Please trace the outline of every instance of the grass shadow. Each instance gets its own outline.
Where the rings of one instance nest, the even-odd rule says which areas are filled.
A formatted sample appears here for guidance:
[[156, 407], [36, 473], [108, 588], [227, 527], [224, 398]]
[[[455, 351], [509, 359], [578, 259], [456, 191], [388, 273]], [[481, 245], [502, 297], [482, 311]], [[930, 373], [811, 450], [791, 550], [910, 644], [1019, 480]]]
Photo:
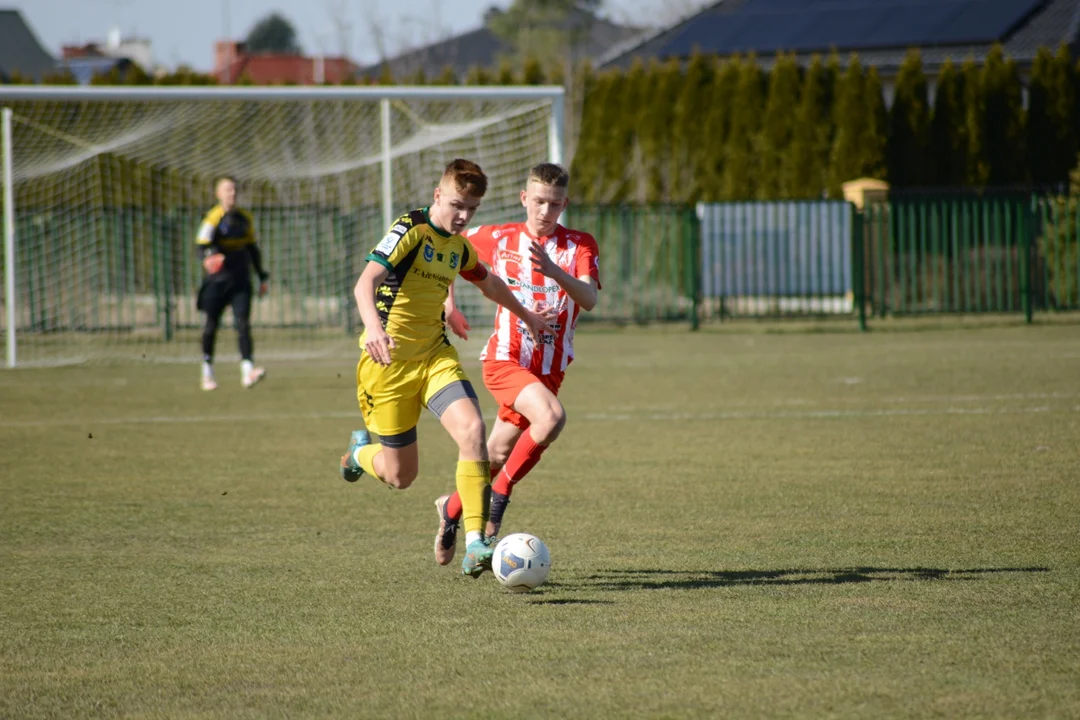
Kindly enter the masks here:
[[662, 589], [700, 589], [752, 585], [782, 586], [911, 581], [972, 581], [988, 575], [1012, 573], [1038, 573], [1051, 572], [1048, 567], [1017, 567], [952, 569], [919, 567], [899, 568], [862, 566], [842, 568], [720, 571], [685, 571], [658, 569], [606, 569], [583, 577], [577, 582], [559, 582], [565, 589], [615, 591]]

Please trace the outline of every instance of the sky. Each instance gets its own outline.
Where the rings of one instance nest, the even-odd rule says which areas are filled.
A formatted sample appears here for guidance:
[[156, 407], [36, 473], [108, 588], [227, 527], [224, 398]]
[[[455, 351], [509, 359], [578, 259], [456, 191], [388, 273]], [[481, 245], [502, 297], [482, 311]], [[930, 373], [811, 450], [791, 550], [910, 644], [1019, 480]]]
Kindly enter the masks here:
[[[171, 68], [183, 63], [203, 72], [212, 69], [214, 41], [227, 36], [242, 38], [258, 19], [276, 10], [291, 21], [297, 29], [301, 46], [308, 53], [347, 54], [362, 65], [379, 60], [375, 31], [384, 39], [387, 53], [421, 46], [479, 26], [485, 10], [492, 6], [507, 7], [511, 0], [13, 0], [0, 0], [0, 7], [18, 9], [47, 50], [59, 57], [61, 45], [105, 41], [111, 28], [118, 27], [122, 33], [151, 39], [156, 62]], [[658, 13], [672, 13], [673, 0], [606, 0], [603, 13], [616, 21], [646, 25], [658, 22]]]

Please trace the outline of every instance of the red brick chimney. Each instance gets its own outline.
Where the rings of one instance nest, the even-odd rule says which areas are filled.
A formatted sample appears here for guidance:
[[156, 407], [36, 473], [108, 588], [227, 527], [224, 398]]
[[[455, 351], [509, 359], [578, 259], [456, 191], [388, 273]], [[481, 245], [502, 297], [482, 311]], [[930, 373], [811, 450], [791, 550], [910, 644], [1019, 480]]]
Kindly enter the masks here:
[[237, 78], [231, 76], [233, 66], [245, 55], [245, 45], [242, 41], [226, 40], [215, 41], [215, 56], [214, 73], [219, 82], [228, 84], [235, 82]]

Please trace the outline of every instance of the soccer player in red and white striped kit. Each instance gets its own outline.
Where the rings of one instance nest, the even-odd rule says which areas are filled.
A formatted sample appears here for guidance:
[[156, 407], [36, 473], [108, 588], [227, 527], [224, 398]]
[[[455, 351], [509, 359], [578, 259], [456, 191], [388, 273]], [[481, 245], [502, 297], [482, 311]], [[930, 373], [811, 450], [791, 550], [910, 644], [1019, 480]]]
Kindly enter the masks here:
[[[526, 221], [501, 225], [480, 226], [465, 232], [481, 260], [506, 282], [525, 308], [538, 313], [553, 308], [558, 314], [549, 331], [534, 341], [515, 317], [500, 307], [496, 313], [494, 330], [481, 355], [484, 383], [499, 405], [498, 417], [487, 439], [493, 481], [489, 516], [485, 536], [497, 536], [513, 488], [539, 461], [545, 450], [559, 435], [566, 421], [566, 411], [557, 397], [566, 369], [574, 357], [573, 338], [579, 313], [594, 309], [600, 288], [598, 246], [591, 234], [562, 227], [557, 221], [568, 204], [569, 173], [561, 165], [544, 162], [531, 169], [520, 199], [526, 210]], [[456, 493], [436, 499], [440, 522], [435, 542], [436, 561], [443, 566], [450, 563], [454, 556], [461, 503]], [[452, 291], [446, 302], [446, 322], [454, 333], [465, 340], [470, 326], [462, 313], [456, 309]]]

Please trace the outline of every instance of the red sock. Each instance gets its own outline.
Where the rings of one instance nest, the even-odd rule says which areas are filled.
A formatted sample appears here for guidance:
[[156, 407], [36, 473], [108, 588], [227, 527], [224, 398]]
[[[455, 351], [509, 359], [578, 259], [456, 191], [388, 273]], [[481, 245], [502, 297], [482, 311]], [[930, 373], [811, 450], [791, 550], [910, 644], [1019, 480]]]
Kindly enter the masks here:
[[[448, 500], [445, 506], [445, 514], [452, 520], [460, 520], [462, 513], [462, 506], [460, 497], [457, 491], [455, 491]], [[497, 471], [492, 470], [492, 477], [494, 478], [497, 473]]]
[[460, 519], [462, 512], [462, 506], [459, 494], [455, 491], [450, 497], [445, 506], [444, 513], [450, 519]]
[[524, 477], [539, 461], [547, 446], [536, 444], [527, 430], [521, 436], [515, 445], [505, 465], [493, 482], [492, 490], [503, 495], [509, 496], [514, 485]]

